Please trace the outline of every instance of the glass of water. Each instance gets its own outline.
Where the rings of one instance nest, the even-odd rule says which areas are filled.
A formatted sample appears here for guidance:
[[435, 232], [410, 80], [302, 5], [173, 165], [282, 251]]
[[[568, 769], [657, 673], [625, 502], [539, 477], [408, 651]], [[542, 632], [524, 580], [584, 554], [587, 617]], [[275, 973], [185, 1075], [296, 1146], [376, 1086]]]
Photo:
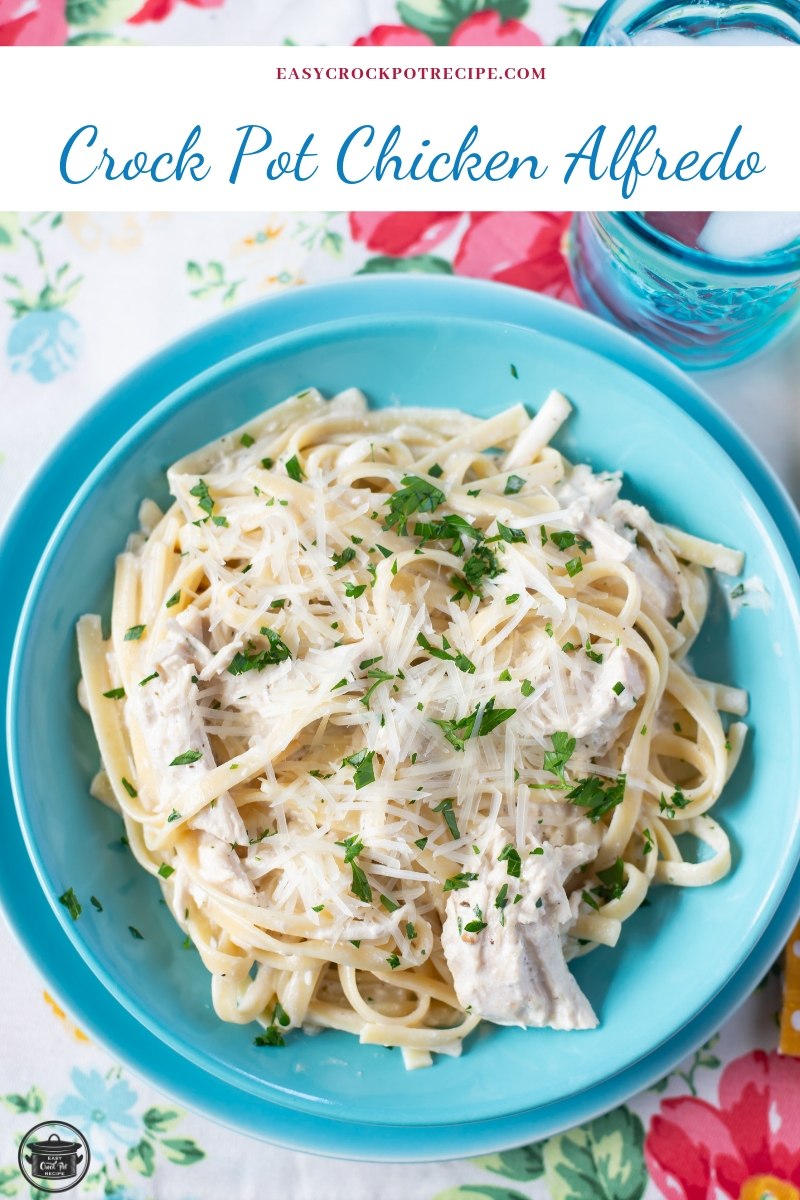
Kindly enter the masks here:
[[756, 352], [786, 326], [800, 308], [800, 213], [671, 213], [576, 212], [569, 236], [570, 271], [577, 296], [586, 308], [643, 338], [682, 365], [697, 370], [729, 364]]
[[602, 46], [737, 45], [752, 46], [769, 45], [786, 47], [800, 44], [800, 3], [796, 0], [668, 0], [607, 0], [594, 17], [582, 41], [581, 45]]

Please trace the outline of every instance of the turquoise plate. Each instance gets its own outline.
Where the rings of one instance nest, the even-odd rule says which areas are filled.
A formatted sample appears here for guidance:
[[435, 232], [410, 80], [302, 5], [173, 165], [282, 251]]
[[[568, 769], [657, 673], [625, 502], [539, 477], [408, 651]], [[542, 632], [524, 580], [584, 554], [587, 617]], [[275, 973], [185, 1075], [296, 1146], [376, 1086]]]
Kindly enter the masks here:
[[[68, 495], [86, 470], [145, 407], [197, 368], [294, 324], [320, 322], [327, 314], [401, 308], [484, 313], [566, 334], [569, 344], [507, 326], [402, 317], [313, 330], [245, 353], [169, 400], [124, 439], [67, 511], [35, 582], [20, 637], [11, 731], [18, 790], [26, 799], [26, 831], [51, 904], [70, 882], [104, 898], [108, 928], [87, 917], [67, 928], [82, 954], [126, 1008], [173, 1048], [171, 1084], [155, 1064], [168, 1050], [138, 1026], [132, 1065], [174, 1091], [192, 1087], [193, 1106], [287, 1144], [363, 1157], [441, 1158], [539, 1136], [608, 1105], [658, 1074], [695, 1043], [690, 1029], [647, 1063], [646, 1055], [693, 1019], [743, 962], [777, 906], [796, 860], [796, 763], [787, 752], [774, 782], [756, 755], [720, 807], [735, 842], [749, 836], [748, 851], [722, 886], [695, 893], [659, 891], [652, 908], [636, 914], [616, 952], [599, 951], [576, 968], [604, 1023], [596, 1033], [577, 1035], [487, 1029], [461, 1058], [407, 1076], [395, 1052], [363, 1047], [340, 1033], [294, 1039], [289, 1052], [266, 1056], [251, 1048], [251, 1031], [221, 1026], [209, 1011], [207, 982], [195, 959], [188, 970], [176, 931], [153, 890], [125, 856], [107, 848], [120, 834], [114, 818], [85, 798], [85, 780], [94, 765], [90, 736], [72, 705], [75, 672], [71, 627], [78, 612], [107, 602], [108, 562], [131, 524], [138, 495], [152, 488], [168, 459], [308, 381], [332, 390], [357, 380], [378, 402], [407, 387], [431, 401], [491, 412], [520, 397], [536, 405], [556, 382], [573, 396], [580, 410], [563, 448], [577, 458], [591, 452], [595, 466], [627, 466], [639, 494], [663, 516], [744, 547], [776, 600], [771, 614], [745, 613], [729, 631], [718, 605], [697, 667], [752, 689], [756, 729], [791, 723], [797, 698], [770, 680], [791, 678], [797, 659], [795, 569], [768, 512], [712, 439], [642, 380], [582, 353], [575, 345], [596, 345], [645, 374], [734, 450], [797, 550], [794, 510], [761, 463], [680, 373], [590, 317], [523, 293], [465, 282], [383, 280], [333, 285], [304, 292], [308, 308], [273, 300], [218, 323], [139, 372], [84, 423], [46, 469], [49, 483]], [[121, 1051], [104, 1014], [111, 1002], [61, 937], [57, 959], [73, 962], [74, 991], [60, 971], [51, 983], [95, 1033]], [[57, 514], [38, 488], [26, 499], [5, 546], [29, 574], [43, 539], [22, 555], [15, 529], [49, 533]], [[33, 947], [31, 882], [11, 889], [4, 871], [4, 897], [24, 941]], [[743, 996], [734, 980], [696, 1024], [697, 1040]], [[393, 1126], [443, 1123], [436, 1138], [416, 1136], [409, 1151], [390, 1136]], [[40, 831], [45, 812], [33, 799], [55, 794], [68, 815], [44, 838]], [[767, 961], [794, 915], [793, 904], [753, 959]], [[648, 992], [656, 946], [658, 966], [669, 982], [670, 1005], [663, 1004], [664, 980]], [[597, 419], [601, 405], [626, 432], [626, 450], [620, 452], [610, 421]], [[48, 756], [37, 755], [28, 737], [36, 728], [48, 730]], [[663, 465], [680, 443], [685, 470], [677, 477]], [[147, 934], [144, 945], [117, 936], [131, 922]], [[770, 821], [752, 821], [754, 797], [770, 810]], [[54, 923], [39, 895], [39, 934]], [[467, 1142], [451, 1127], [455, 1122], [475, 1121]], [[49, 689], [27, 686], [44, 669]], [[775, 864], [767, 879], [750, 862]], [[52, 965], [54, 938], [49, 934], [44, 961]], [[82, 563], [80, 571], [64, 572], [66, 560]]]

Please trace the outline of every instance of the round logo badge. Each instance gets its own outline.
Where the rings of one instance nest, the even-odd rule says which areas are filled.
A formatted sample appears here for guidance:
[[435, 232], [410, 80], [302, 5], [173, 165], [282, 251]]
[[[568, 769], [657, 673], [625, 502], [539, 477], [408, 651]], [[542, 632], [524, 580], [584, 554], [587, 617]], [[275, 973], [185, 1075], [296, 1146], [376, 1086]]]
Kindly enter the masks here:
[[24, 1177], [31, 1186], [43, 1192], [63, 1192], [75, 1188], [84, 1178], [88, 1170], [91, 1156], [87, 1140], [77, 1128], [65, 1122], [54, 1120], [40, 1123], [28, 1131], [20, 1145], [18, 1155], [19, 1167]]

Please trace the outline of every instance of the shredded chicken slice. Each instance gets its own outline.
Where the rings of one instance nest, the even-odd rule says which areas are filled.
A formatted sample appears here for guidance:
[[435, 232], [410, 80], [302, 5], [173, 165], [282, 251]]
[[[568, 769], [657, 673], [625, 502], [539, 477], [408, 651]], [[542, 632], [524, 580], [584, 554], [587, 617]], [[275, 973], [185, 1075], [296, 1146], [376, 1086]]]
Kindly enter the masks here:
[[[520, 879], [508, 874], [507, 862], [497, 860], [506, 839], [501, 829], [482, 856], [477, 868], [478, 879], [449, 894], [441, 942], [460, 1004], [496, 1024], [526, 1027], [550, 1027], [561, 1030], [594, 1028], [599, 1022], [565, 962], [563, 940], [576, 917], [581, 892], [568, 899], [563, 885], [572, 871], [595, 857], [596, 848], [582, 843], [558, 847], [534, 842], [523, 850]], [[466, 926], [475, 920], [487, 923], [479, 932], [468, 932]], [[503, 908], [495, 906], [498, 898], [507, 900]]]

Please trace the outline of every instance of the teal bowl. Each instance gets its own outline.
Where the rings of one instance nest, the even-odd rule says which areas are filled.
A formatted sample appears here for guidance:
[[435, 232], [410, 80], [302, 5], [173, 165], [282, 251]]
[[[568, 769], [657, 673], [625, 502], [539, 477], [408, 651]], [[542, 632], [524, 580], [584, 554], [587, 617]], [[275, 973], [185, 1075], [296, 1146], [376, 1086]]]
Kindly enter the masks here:
[[[271, 1103], [340, 1121], [413, 1128], [490, 1120], [562, 1102], [607, 1080], [652, 1053], [700, 1013], [745, 961], [773, 916], [799, 859], [800, 746], [791, 731], [800, 725], [800, 580], [775, 523], [743, 472], [699, 423], [649, 383], [615, 363], [566, 340], [499, 321], [401, 314], [351, 318], [276, 337], [208, 369], [152, 409], [110, 450], [81, 488], [56, 528], [32, 583], [17, 635], [10, 678], [9, 752], [14, 792], [26, 843], [44, 892], [70, 940], [99, 980], [134, 1017], [173, 1050], [221, 1081]], [[312, 383], [328, 394], [357, 384], [376, 407], [394, 404], [449, 405], [486, 417], [520, 400], [536, 409], [553, 386], [567, 393], [577, 409], [555, 443], [571, 459], [625, 472], [624, 495], [648, 505], [658, 518], [746, 551], [746, 575], [759, 574], [773, 601], [769, 611], [744, 610], [733, 622], [716, 582], [708, 618], [692, 656], [698, 675], [747, 688], [751, 698], [751, 731], [740, 767], [714, 811], [731, 836], [734, 864], [727, 879], [696, 891], [662, 888], [627, 922], [615, 950], [602, 948], [574, 964], [575, 975], [601, 1019], [597, 1030], [579, 1033], [478, 1027], [460, 1059], [438, 1058], [430, 1070], [406, 1073], [399, 1051], [361, 1045], [348, 1034], [293, 1035], [282, 1051], [254, 1047], [255, 1028], [225, 1025], [213, 1013], [208, 975], [172, 920], [155, 885], [121, 843], [122, 821], [87, 795], [99, 759], [88, 718], [75, 702], [78, 669], [73, 626], [87, 610], [109, 616], [114, 556], [123, 545], [143, 495], [167, 504], [164, 470], [171, 461]], [[72, 886], [83, 903], [83, 915], [74, 923], [56, 898]], [[88, 901], [92, 894], [103, 902], [101, 914]], [[753, 474], [764, 471], [753, 455]]]

